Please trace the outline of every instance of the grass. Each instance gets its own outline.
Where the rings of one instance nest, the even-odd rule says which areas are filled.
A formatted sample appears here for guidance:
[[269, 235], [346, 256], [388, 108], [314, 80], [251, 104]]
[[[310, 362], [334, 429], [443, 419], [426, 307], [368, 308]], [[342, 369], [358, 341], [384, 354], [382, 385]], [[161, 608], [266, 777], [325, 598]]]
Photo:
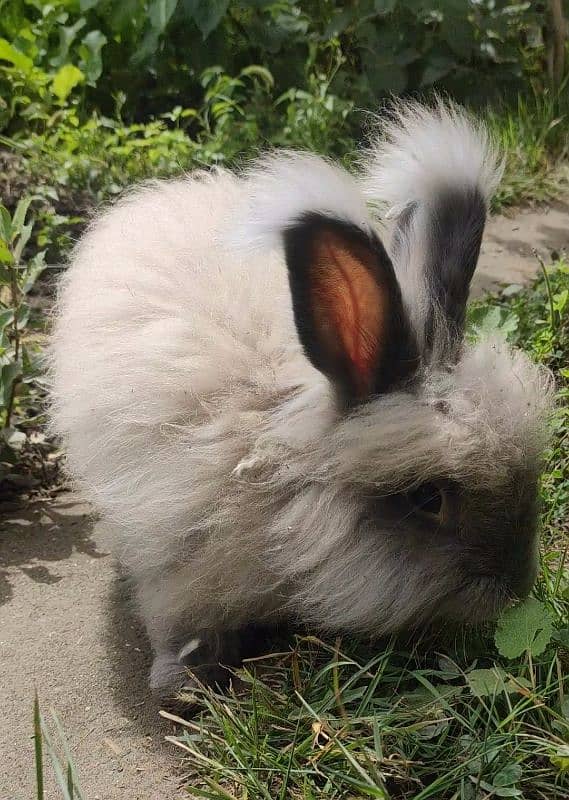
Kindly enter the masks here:
[[510, 287], [471, 309], [472, 328], [498, 328], [557, 373], [559, 405], [552, 424], [553, 436], [542, 486], [544, 506], [542, 568], [533, 599], [502, 616], [495, 639], [491, 630], [456, 633], [415, 643], [392, 639], [375, 648], [349, 640], [330, 642], [303, 636], [262, 660], [248, 663], [240, 675], [246, 690], [222, 697], [206, 691], [200, 695], [201, 713], [194, 721], [181, 723], [183, 732], [173, 739], [181, 750], [190, 775], [188, 792], [215, 800], [345, 798], [375, 798], [405, 800], [470, 800], [499, 797], [551, 800], [569, 797], [569, 575], [566, 567], [569, 500], [569, 266], [561, 261], [529, 289]]
[[515, 105], [498, 110], [488, 109], [484, 117], [495, 139], [506, 156], [505, 174], [493, 202], [496, 210], [531, 200], [542, 201], [556, 197], [567, 183], [569, 176], [567, 161], [569, 154], [569, 87], [564, 87], [555, 98], [549, 93], [534, 93], [525, 97], [520, 95]]
[[47, 800], [44, 781], [44, 753], [48, 754], [56, 784], [64, 800], [84, 800], [84, 796], [81, 790], [77, 774], [61, 723], [55, 713], [51, 712], [51, 729], [41, 711], [38, 697], [36, 692], [34, 699], [33, 710], [33, 730], [36, 782], [36, 800]]

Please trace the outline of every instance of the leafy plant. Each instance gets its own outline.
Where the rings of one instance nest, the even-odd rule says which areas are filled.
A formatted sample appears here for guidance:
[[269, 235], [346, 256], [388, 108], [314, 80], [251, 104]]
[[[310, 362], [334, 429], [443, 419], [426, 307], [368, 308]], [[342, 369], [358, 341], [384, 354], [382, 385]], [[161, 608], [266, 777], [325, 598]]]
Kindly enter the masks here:
[[536, 656], [540, 655], [551, 642], [554, 627], [554, 618], [545, 605], [533, 597], [521, 604], [508, 609], [503, 613], [499, 621], [495, 635], [495, 642], [499, 652], [503, 656], [512, 659], [518, 658], [526, 653]]
[[17, 129], [26, 126], [50, 127], [57, 123], [64, 107], [69, 103], [71, 93], [75, 95], [70, 104], [77, 109], [79, 97], [74, 91], [77, 87], [95, 86], [102, 72], [102, 51], [107, 41], [106, 36], [98, 29], [86, 30], [87, 20], [80, 12], [80, 3], [57, 0], [48, 4], [35, 0], [4, 0], [0, 5], [0, 97], [6, 97], [9, 101], [0, 104], [0, 130], [10, 125]]
[[37, 0], [3, 0], [0, 4], [0, 95], [9, 98], [3, 110], [3, 123], [13, 131], [22, 128], [22, 119], [43, 126], [69, 98], [81, 113], [87, 108], [110, 116], [116, 96], [125, 94], [125, 117], [130, 123], [149, 115], [158, 116], [174, 106], [193, 107], [200, 101], [200, 75], [213, 64], [220, 64], [228, 75], [237, 75], [249, 64], [270, 65], [278, 97], [293, 89], [311, 91], [305, 81], [308, 73], [330, 75], [338, 50], [342, 61], [329, 92], [360, 106], [370, 106], [391, 93], [426, 91], [434, 86], [478, 105], [497, 96], [512, 97], [531, 80], [540, 94], [547, 84], [543, 31], [547, 18], [536, 4], [511, 0], [431, 0], [361, 0], [347, 4], [332, 0], [127, 0], [54, 0], [48, 4]]
[[25, 260], [25, 249], [32, 235], [33, 222], [25, 222], [32, 198], [23, 198], [18, 204], [12, 217], [4, 206], [0, 206], [0, 418], [0, 426], [4, 446], [15, 452], [22, 448], [26, 438], [25, 433], [14, 426], [14, 417], [17, 404], [23, 401], [30, 383], [37, 374], [35, 347], [28, 339], [31, 310], [28, 300], [29, 293], [45, 267], [43, 250]]

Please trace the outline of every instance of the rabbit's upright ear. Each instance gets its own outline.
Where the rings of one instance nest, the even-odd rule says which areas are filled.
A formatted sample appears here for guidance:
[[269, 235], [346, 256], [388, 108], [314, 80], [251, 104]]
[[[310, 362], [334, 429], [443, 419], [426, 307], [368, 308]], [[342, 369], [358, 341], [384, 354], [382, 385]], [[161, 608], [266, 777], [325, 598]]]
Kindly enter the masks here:
[[461, 347], [470, 285], [478, 260], [489, 204], [501, 177], [503, 164], [484, 125], [453, 104], [438, 102], [432, 108], [408, 102], [399, 104], [383, 120], [380, 135], [370, 151], [362, 190], [376, 203], [385, 206], [396, 221], [390, 250], [405, 301], [423, 356], [436, 360], [455, 358]]
[[371, 395], [387, 391], [407, 378], [416, 370], [418, 358], [414, 335], [405, 313], [400, 289], [390, 259], [376, 234], [357, 181], [342, 168], [313, 154], [284, 152], [261, 159], [247, 175], [241, 215], [232, 226], [231, 243], [240, 249], [267, 250], [284, 248], [290, 283], [295, 320], [300, 340], [310, 361], [334, 382], [345, 405], [365, 400]]
[[404, 310], [400, 291], [391, 262], [379, 238], [373, 233], [365, 231], [353, 224], [328, 217], [320, 213], [306, 213], [284, 232], [285, 253], [289, 276], [295, 320], [300, 340], [308, 357], [315, 366], [332, 380], [347, 404], [362, 401], [372, 395], [386, 392], [408, 378], [417, 368], [417, 351]]

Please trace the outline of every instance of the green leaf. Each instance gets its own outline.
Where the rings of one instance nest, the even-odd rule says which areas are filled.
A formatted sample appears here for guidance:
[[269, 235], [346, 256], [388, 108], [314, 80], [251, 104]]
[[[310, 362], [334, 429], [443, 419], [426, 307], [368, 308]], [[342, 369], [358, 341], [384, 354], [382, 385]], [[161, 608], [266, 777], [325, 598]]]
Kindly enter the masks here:
[[52, 81], [52, 90], [62, 104], [66, 100], [71, 91], [81, 82], [85, 79], [84, 73], [74, 65], [70, 64], [66, 64], [58, 70]]
[[101, 53], [102, 49], [107, 42], [107, 37], [99, 30], [92, 30], [83, 39], [79, 51], [81, 58], [80, 66], [86, 77], [87, 83], [94, 85], [102, 73], [102, 58]]
[[159, 35], [158, 31], [151, 27], [146, 33], [140, 44], [131, 57], [131, 63], [136, 66], [142, 63], [155, 53], [157, 49], [159, 40]]
[[512, 311], [499, 306], [475, 305], [469, 309], [469, 333], [476, 338], [486, 337], [494, 335], [498, 333], [507, 338], [518, 329], [519, 321], [518, 316]]
[[20, 330], [26, 327], [28, 323], [31, 310], [30, 306], [22, 302], [18, 307], [16, 315], [17, 325]]
[[21, 365], [17, 362], [11, 362], [11, 363], [4, 365], [0, 371], [0, 403], [3, 408], [7, 408], [10, 400], [13, 383], [21, 373]]
[[16, 242], [13, 248], [14, 261], [19, 264], [23, 251], [30, 238], [33, 226], [33, 221], [22, 227], [19, 237], [16, 238]]
[[201, 32], [204, 39], [216, 28], [225, 14], [229, 5], [229, 0], [183, 0], [183, 7], [186, 12], [194, 21]]
[[493, 783], [494, 787], [504, 787], [511, 786], [519, 781], [522, 777], [522, 769], [520, 765], [516, 763], [513, 763], [508, 765], [495, 775], [493, 779]]
[[524, 696], [531, 694], [532, 686], [530, 680], [520, 676], [513, 677], [511, 675], [505, 685], [506, 690], [508, 694], [520, 694]]
[[242, 77], [249, 77], [253, 76], [258, 77], [264, 82], [267, 88], [272, 88], [274, 85], [274, 79], [270, 71], [266, 68], [260, 65], [250, 65], [241, 70], [240, 75]]
[[86, 21], [84, 17], [80, 17], [72, 26], [66, 26], [60, 25], [58, 28], [59, 37], [60, 41], [58, 54], [50, 60], [50, 64], [54, 67], [58, 67], [64, 64], [68, 61], [69, 50], [71, 45], [76, 37], [78, 32], [86, 25]]
[[45, 261], [45, 250], [35, 255], [26, 268], [21, 286], [21, 290], [26, 295], [34, 285], [37, 279], [46, 268]]
[[0, 239], [4, 239], [4, 242], [9, 242], [11, 239], [11, 233], [12, 227], [11, 217], [9, 211], [2, 205], [0, 205]]
[[148, 9], [148, 16], [153, 30], [159, 35], [164, 32], [177, 6], [178, 0], [153, 0]]
[[558, 642], [560, 644], [565, 648], [569, 649], [569, 626], [558, 630], [555, 630], [552, 637], [554, 641]]
[[555, 754], [549, 756], [551, 762], [559, 771], [564, 772], [569, 771], [569, 745], [559, 745]]
[[491, 697], [505, 691], [506, 688], [505, 681], [507, 677], [505, 671], [498, 667], [488, 669], [475, 669], [470, 671], [466, 676], [471, 691], [473, 695], [480, 698], [485, 697]]
[[553, 302], [555, 310], [562, 314], [565, 309], [569, 300], [569, 289], [564, 289], [562, 292], [558, 293], [553, 296]]
[[23, 228], [27, 212], [33, 198], [31, 197], [23, 197], [18, 203], [12, 219], [11, 241], [14, 241], [15, 237], [20, 234]]
[[14, 309], [6, 309], [0, 313], [0, 331], [4, 331], [5, 328], [13, 322], [14, 318]]
[[4, 241], [0, 239], [0, 264], [6, 264], [8, 265], [12, 264], [14, 260], [12, 254], [9, 249], [7, 245]]
[[553, 630], [553, 619], [551, 614], [544, 604], [534, 598], [528, 598], [526, 601], [506, 610], [499, 619], [495, 635], [495, 642], [499, 652], [502, 656], [512, 659], [518, 658], [526, 652], [530, 652], [533, 657], [542, 653], [551, 641]]
[[0, 37], [0, 61], [7, 61], [26, 74], [32, 70], [33, 66], [33, 60], [18, 50], [5, 39]]

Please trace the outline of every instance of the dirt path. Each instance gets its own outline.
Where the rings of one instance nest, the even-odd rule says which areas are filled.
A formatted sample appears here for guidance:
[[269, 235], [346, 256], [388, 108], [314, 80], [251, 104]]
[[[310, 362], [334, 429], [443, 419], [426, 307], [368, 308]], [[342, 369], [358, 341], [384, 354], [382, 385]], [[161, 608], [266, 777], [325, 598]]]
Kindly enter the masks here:
[[487, 227], [479, 263], [473, 282], [472, 293], [476, 295], [501, 283], [526, 283], [538, 272], [538, 263], [533, 253], [534, 248], [547, 264], [551, 260], [551, 253], [569, 253], [569, 199], [539, 208], [527, 208], [509, 216], [500, 215], [491, 219]]
[[[55, 709], [67, 734], [86, 800], [171, 800], [181, 797], [172, 750], [162, 740], [169, 731], [145, 686], [148, 661], [147, 643], [127, 607], [109, 555], [101, 549], [84, 503], [70, 495], [62, 495], [55, 503], [35, 505], [26, 510], [6, 513], [0, 525], [0, 664], [3, 672], [0, 684], [0, 800], [30, 800], [35, 797], [32, 728], [33, 687], [37, 687], [44, 714]], [[489, 226], [474, 287], [476, 295], [499, 282], [520, 283], [532, 277], [538, 269], [533, 247], [548, 261], [551, 251], [569, 251], [569, 204], [558, 202], [547, 209], [525, 210], [511, 217], [496, 217]], [[48, 777], [47, 799], [61, 797]]]
[[[167, 800], [183, 796], [177, 791], [176, 764], [171, 758], [173, 746], [162, 743], [165, 734], [174, 732], [158, 715], [158, 708], [146, 688], [148, 653], [145, 638], [126, 606], [110, 555], [99, 546], [97, 532], [90, 519], [88, 506], [72, 495], [62, 494], [54, 504], [39, 503], [24, 511], [7, 513], [0, 525], [0, 661], [3, 676], [0, 685], [0, 800], [31, 800], [35, 798], [32, 723], [33, 690], [36, 686], [45, 718], [55, 709], [69, 740], [85, 800]], [[46, 798], [55, 800], [60, 798], [49, 763], [46, 768]]]

